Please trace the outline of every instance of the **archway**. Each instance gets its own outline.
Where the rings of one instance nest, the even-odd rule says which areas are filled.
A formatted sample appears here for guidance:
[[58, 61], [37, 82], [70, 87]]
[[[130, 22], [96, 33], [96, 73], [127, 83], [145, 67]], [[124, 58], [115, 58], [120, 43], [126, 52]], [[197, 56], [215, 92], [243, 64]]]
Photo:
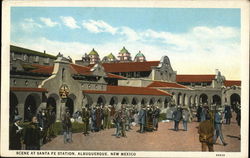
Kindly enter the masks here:
[[200, 103], [205, 104], [203, 103], [208, 103], [208, 96], [207, 95], [203, 93], [203, 94], [200, 95]]
[[51, 107], [51, 109], [52, 107], [51, 112], [55, 112], [56, 114], [56, 99], [52, 97], [50, 97], [47, 99], [47, 103], [46, 107], [49, 108]]
[[37, 105], [36, 97], [32, 95], [30, 95], [26, 98], [24, 108], [24, 121], [31, 121], [32, 117], [36, 115]]
[[160, 109], [162, 106], [162, 99], [160, 97], [157, 101], [157, 105]]
[[10, 92], [9, 101], [10, 104], [9, 109], [9, 119], [11, 123], [14, 119], [15, 115], [18, 115], [19, 114], [17, 106], [18, 105], [18, 101], [17, 97], [14, 93]]
[[97, 100], [97, 106], [105, 105], [106, 104], [106, 100], [104, 96], [99, 96]]
[[149, 104], [150, 105], [154, 105], [155, 101], [155, 98], [151, 98]]
[[110, 100], [109, 104], [113, 106], [118, 104], [118, 100], [117, 97], [112, 97]]
[[132, 100], [131, 104], [134, 106], [138, 104], [138, 99], [134, 97]]
[[241, 99], [239, 94], [233, 93], [230, 97], [230, 104], [232, 105], [236, 105], [237, 101], [240, 105], [241, 103]]
[[217, 95], [214, 95], [212, 98], [212, 104], [221, 105], [221, 97]]
[[69, 98], [67, 98], [66, 105], [66, 107], [68, 108], [71, 118], [74, 112], [74, 103], [73, 99]]
[[129, 102], [129, 101], [127, 97], [124, 97], [122, 100], [121, 104], [128, 104]]
[[141, 105], [146, 105], [147, 101], [146, 97], [145, 99], [144, 97], [141, 101]]
[[166, 97], [164, 101], [164, 108], [167, 108], [168, 107], [169, 99]]

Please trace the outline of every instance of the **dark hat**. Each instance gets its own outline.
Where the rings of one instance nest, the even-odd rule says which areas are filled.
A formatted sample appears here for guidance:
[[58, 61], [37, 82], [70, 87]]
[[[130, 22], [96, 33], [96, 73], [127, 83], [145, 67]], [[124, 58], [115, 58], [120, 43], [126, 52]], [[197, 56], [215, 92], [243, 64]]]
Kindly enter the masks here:
[[14, 117], [14, 122], [21, 120], [23, 119], [18, 115]]

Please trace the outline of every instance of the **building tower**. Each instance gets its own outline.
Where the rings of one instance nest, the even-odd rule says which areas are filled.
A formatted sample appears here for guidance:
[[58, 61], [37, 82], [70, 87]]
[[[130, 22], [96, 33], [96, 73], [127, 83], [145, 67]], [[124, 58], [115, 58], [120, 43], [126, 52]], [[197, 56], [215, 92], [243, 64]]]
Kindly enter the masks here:
[[126, 49], [124, 46], [120, 52], [119, 51], [118, 58], [120, 62], [131, 62], [132, 60], [131, 61], [131, 56], [127, 49]]
[[99, 55], [94, 49], [93, 47], [92, 51], [88, 54], [90, 60], [90, 64], [95, 64], [99, 62], [100, 60]]
[[102, 60], [103, 63], [112, 63], [117, 61], [117, 60], [113, 54], [111, 52], [109, 55], [105, 56]]
[[140, 50], [139, 53], [137, 53], [134, 59], [134, 62], [142, 62], [146, 61], [146, 59], [144, 55], [145, 54], [140, 53], [142, 52]]

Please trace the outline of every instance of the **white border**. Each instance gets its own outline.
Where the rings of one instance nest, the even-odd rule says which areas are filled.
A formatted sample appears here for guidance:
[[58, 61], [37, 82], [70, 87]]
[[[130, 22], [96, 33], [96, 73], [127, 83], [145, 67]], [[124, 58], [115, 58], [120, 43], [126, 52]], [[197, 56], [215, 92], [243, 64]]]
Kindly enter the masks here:
[[[248, 157], [248, 146], [249, 112], [248, 114], [249, 108], [249, 18], [249, 3], [247, 0], [221, 1], [180, 1], [158, 0], [150, 0], [112, 1], [101, 0], [99, 1], [93, 1], [87, 0], [83, 1], [41, 1], [35, 0], [31, 1], [3, 1], [2, 19], [2, 51], [1, 80], [1, 138], [0, 136], [1, 146], [0, 150], [1, 152], [1, 156], [17, 156], [15, 151], [8, 151], [8, 119], [9, 111], [8, 113], [9, 97], [9, 56], [10, 34], [10, 6], [24, 6], [65, 7], [147, 7], [151, 8], [155, 7], [162, 8], [228, 8], [241, 8], [241, 50], [242, 54], [241, 63], [241, 73], [242, 85], [241, 87], [242, 105], [241, 142], [241, 152], [208, 152], [204, 153], [200, 152], [146, 152], [136, 151], [137, 157], [220, 157], [215, 154], [225, 154], [224, 158], [225, 157], [239, 157], [241, 158]], [[29, 156], [25, 155], [25, 157], [36, 157], [29, 154]], [[52, 155], [46, 155], [42, 157], [51, 157]], [[67, 156], [59, 156], [62, 157], [69, 157]], [[47, 152], [53, 152], [52, 150]]]

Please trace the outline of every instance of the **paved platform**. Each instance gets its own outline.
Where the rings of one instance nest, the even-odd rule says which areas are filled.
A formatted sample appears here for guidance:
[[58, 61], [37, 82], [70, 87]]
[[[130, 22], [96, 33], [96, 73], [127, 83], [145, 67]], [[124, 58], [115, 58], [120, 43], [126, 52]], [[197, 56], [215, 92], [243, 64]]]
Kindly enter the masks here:
[[[103, 130], [99, 132], [91, 133], [87, 136], [85, 136], [81, 133], [73, 133], [73, 142], [69, 144], [64, 144], [62, 135], [58, 136], [48, 143], [42, 146], [40, 150], [88, 150], [123, 151], [127, 150], [130, 151], [201, 151], [201, 145], [199, 141], [199, 136], [197, 132], [198, 122], [193, 122], [188, 124], [188, 131], [183, 131], [182, 121], [180, 124], [180, 131], [173, 131], [173, 122], [160, 122], [159, 125], [159, 129], [158, 131], [143, 133], [143, 134], [136, 132], [139, 128], [138, 126], [133, 127], [133, 130], [127, 132], [127, 137], [116, 138], [114, 135], [116, 129]], [[219, 139], [217, 140], [217, 144], [214, 145], [214, 151], [236, 152], [240, 152], [240, 140], [238, 139], [240, 134], [240, 128], [237, 124], [234, 117], [229, 125], [223, 124], [222, 128], [225, 141], [229, 144], [226, 146], [221, 145]]]

